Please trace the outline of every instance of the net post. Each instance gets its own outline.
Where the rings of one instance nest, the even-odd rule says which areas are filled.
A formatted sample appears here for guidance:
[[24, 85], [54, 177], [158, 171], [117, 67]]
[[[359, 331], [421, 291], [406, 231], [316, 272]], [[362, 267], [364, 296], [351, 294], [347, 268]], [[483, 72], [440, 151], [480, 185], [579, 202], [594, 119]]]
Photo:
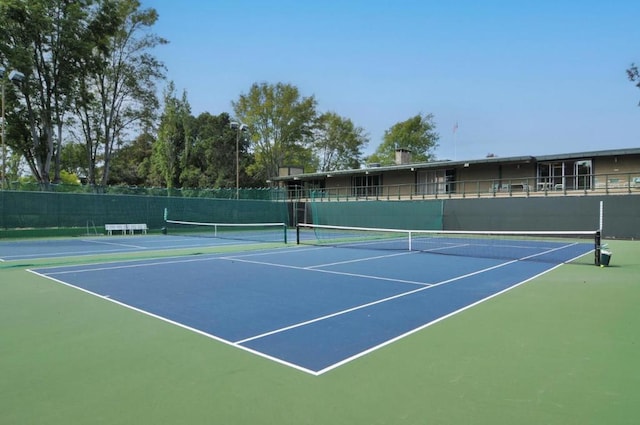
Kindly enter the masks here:
[[286, 223], [283, 223], [284, 240], [284, 242], [286, 245], [288, 241], [287, 240], [287, 227]]
[[601, 264], [601, 230], [597, 230], [595, 236], [595, 250], [594, 248], [595, 257], [594, 261], [596, 266], [602, 265]]
[[296, 244], [299, 245], [300, 245], [300, 224], [296, 224]]
[[602, 231], [603, 227], [603, 222], [604, 216], [603, 217], [604, 209], [603, 201], [600, 201], [599, 206], [599, 228], [598, 226], [599, 231]]

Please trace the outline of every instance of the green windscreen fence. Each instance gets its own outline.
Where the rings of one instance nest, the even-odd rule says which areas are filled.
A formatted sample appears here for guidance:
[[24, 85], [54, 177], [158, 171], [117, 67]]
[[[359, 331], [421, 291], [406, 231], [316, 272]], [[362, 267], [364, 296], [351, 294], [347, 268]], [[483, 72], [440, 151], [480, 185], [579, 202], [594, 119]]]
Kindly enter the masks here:
[[255, 223], [289, 223], [288, 210], [286, 202], [251, 200], [232, 200], [189, 198], [164, 198], [167, 209], [167, 218], [174, 220], [211, 223], [238, 223], [242, 224]]
[[19, 191], [69, 193], [124, 195], [171, 197], [205, 198], [226, 199], [259, 200], [286, 200], [286, 190], [278, 187], [256, 188], [217, 188], [213, 189], [144, 187], [130, 186], [104, 186], [94, 185], [50, 184], [43, 184], [32, 182], [9, 182], [10, 191]]
[[443, 200], [430, 200], [428, 201], [370, 201], [336, 202], [311, 202], [312, 220], [314, 224], [397, 229], [442, 230], [443, 222]]
[[88, 229], [92, 232], [103, 233], [105, 224], [132, 223], [145, 223], [151, 229], [161, 229], [164, 225], [165, 209], [169, 219], [192, 221], [227, 223], [289, 222], [286, 202], [265, 200], [190, 198], [186, 197], [149, 196], [44, 192], [0, 191], [0, 230], [0, 236], [8, 234], [7, 230], [21, 229], [70, 228]]

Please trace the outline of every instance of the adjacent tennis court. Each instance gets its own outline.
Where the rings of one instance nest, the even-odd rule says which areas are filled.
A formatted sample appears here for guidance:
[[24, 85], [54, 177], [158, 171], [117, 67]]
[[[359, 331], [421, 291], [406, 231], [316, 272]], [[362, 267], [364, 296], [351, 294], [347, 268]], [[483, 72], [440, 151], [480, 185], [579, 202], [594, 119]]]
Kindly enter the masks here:
[[132, 235], [128, 234], [111, 236], [87, 236], [71, 238], [23, 240], [0, 241], [0, 261], [26, 260], [31, 259], [64, 257], [85, 256], [100, 256], [127, 253], [136, 253], [217, 247], [246, 245], [271, 242], [275, 244], [281, 244], [286, 242], [288, 229], [281, 223], [262, 224], [258, 225], [246, 224], [241, 225], [233, 224], [210, 224], [202, 225], [193, 223], [185, 229], [184, 222], [169, 222], [169, 229], [164, 229], [164, 235]]
[[[430, 251], [410, 250], [395, 252], [368, 248], [371, 240], [357, 249], [321, 246], [271, 250], [229, 255], [209, 255], [187, 258], [134, 261], [38, 269], [33, 272], [194, 331], [234, 346], [312, 374], [321, 374], [503, 292], [555, 267], [558, 263], [567, 262], [592, 252], [594, 243], [570, 241], [538, 242], [501, 239], [501, 250], [512, 252], [523, 248], [526, 254], [517, 259], [504, 261], [476, 256], [441, 256], [438, 252], [472, 244], [468, 238], [449, 238], [445, 241], [431, 238]], [[534, 257], [542, 258], [552, 254], [555, 262], [522, 261]], [[486, 252], [488, 239], [473, 239]]]

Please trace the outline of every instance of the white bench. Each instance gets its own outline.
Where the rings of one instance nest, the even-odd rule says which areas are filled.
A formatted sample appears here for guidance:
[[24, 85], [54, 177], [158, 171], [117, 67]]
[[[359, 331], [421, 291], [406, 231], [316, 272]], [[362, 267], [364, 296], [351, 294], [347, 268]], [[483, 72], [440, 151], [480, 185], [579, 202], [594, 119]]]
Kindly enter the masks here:
[[125, 224], [105, 224], [105, 229], [107, 233], [107, 235], [111, 236], [114, 231], [119, 232], [117, 231], [122, 231], [122, 235], [127, 233], [127, 225]]
[[138, 223], [140, 224], [127, 224], [127, 229], [130, 235], [136, 234], [135, 233], [135, 231], [140, 231], [141, 234], [147, 234], [147, 229], [148, 231], [147, 225], [143, 223]]
[[114, 232], [122, 232], [122, 234], [131, 234], [131, 235], [135, 234], [135, 231], [139, 231], [143, 234], [147, 234], [148, 227], [143, 222], [139, 224], [105, 224], [105, 230], [110, 237]]

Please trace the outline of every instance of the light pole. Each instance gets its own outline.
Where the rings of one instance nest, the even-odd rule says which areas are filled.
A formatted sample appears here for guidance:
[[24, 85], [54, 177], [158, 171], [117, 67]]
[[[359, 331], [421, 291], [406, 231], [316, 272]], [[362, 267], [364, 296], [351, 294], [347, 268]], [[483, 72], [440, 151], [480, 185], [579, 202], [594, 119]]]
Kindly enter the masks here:
[[[1, 131], [2, 153], [2, 165], [1, 188], [5, 189], [6, 171], [6, 147], [5, 136], [6, 138], [5, 129], [6, 128], [5, 121], [5, 76], [6, 70], [0, 66], [0, 75], [1, 97]], [[14, 70], [13, 70], [8, 74], [8, 79], [14, 83], [18, 83], [24, 80], [24, 74]]]
[[236, 130], [236, 150], [235, 154], [236, 164], [236, 199], [239, 199], [239, 148], [240, 134], [248, 132], [248, 126], [242, 123], [233, 120], [230, 124], [231, 128]]

